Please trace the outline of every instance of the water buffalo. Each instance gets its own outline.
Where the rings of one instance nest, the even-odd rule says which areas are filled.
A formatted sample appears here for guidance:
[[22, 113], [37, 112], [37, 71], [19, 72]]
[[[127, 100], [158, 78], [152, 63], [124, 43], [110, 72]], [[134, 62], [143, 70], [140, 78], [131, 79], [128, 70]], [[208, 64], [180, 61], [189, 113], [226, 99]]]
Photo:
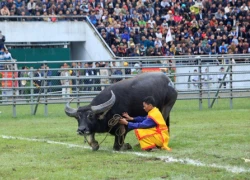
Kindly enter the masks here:
[[[78, 134], [83, 135], [88, 138], [89, 143], [93, 150], [99, 150], [99, 145], [95, 138], [95, 133], [102, 133], [107, 132], [111, 129], [108, 125], [109, 120], [116, 114], [120, 114], [120, 115], [124, 112], [126, 112], [133, 117], [138, 116], [145, 116], [147, 115], [143, 108], [142, 104], [144, 98], [148, 96], [152, 96], [155, 98], [157, 106], [161, 111], [168, 127], [170, 127], [170, 117], [169, 119], [170, 112], [177, 98], [177, 92], [173, 86], [173, 84], [169, 78], [165, 74], [152, 72], [153, 73], [144, 73], [136, 76], [132, 78], [121, 81], [111, 85], [102, 91], [95, 97], [89, 105], [80, 107], [76, 109], [70, 107], [70, 102], [66, 103], [65, 112], [68, 116], [77, 118], [78, 124]], [[113, 127], [109, 133], [115, 136], [115, 139], [113, 147], [114, 150], [120, 150], [123, 144], [124, 143], [119, 143], [119, 136], [115, 132], [120, 125], [118, 124]], [[127, 128], [123, 138], [125, 138], [127, 132]]]

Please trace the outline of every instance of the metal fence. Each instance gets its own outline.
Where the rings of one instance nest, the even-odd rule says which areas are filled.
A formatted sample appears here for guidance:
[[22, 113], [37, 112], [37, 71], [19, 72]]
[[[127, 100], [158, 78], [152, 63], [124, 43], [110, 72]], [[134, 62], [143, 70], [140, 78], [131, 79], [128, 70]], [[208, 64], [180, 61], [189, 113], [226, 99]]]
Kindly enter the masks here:
[[[199, 108], [202, 109], [202, 100], [208, 100], [208, 106], [212, 108], [216, 99], [221, 98], [225, 98], [230, 99], [230, 107], [233, 108], [233, 99], [236, 98], [250, 97], [250, 63], [248, 63], [250, 56], [244, 55], [235, 55], [233, 56], [225, 56], [224, 59], [228, 59], [227, 64], [221, 64], [217, 56], [184, 57], [163, 57], [127, 58], [105, 61], [100, 63], [84, 61], [52, 61], [34, 62], [0, 61], [1, 68], [0, 71], [1, 80], [0, 93], [0, 106], [12, 106], [13, 110], [13, 116], [16, 116], [16, 105], [30, 105], [32, 114], [35, 114], [38, 104], [43, 104], [45, 109], [45, 115], [48, 115], [48, 104], [64, 104], [73, 97], [78, 106], [82, 103], [89, 102], [102, 90], [113, 83], [135, 76], [138, 74], [151, 71], [160, 71], [166, 74], [170, 77], [179, 93], [178, 100], [196, 99], [199, 104]], [[245, 62], [235, 64], [231, 63], [243, 58]], [[59, 68], [48, 68], [52, 65]], [[98, 63], [104, 67], [98, 67]]]

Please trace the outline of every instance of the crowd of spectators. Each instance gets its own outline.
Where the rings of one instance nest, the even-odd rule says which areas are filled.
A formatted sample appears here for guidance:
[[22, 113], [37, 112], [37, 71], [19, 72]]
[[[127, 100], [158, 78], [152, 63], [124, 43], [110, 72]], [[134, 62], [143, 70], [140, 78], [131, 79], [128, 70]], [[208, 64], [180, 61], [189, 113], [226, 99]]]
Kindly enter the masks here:
[[[34, 18], [27, 18], [11, 19], [9, 20], [29, 21], [27, 20], [42, 21], [82, 21], [83, 19], [79, 17], [69, 17], [73, 15], [87, 15], [100, 34], [111, 48], [115, 55], [123, 57], [130, 56], [162, 56], [185, 55], [231, 54], [245, 54], [250, 53], [250, 1], [248, 0], [125, 0], [44, 0], [7, 0], [1, 2], [1, 16], [21, 16], [28, 15], [39, 16]], [[169, 28], [170, 28], [173, 41], [166, 42], [166, 36]], [[7, 20], [2, 17], [1, 20]]]

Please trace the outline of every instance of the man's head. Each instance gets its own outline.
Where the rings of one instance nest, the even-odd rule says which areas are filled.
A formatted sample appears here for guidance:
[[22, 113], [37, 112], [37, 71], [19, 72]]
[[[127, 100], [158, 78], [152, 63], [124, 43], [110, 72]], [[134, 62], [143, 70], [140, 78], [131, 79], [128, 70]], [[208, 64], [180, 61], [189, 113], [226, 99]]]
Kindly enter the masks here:
[[92, 67], [93, 63], [94, 62], [88, 62], [88, 67]]
[[156, 105], [155, 100], [152, 96], [149, 96], [145, 98], [143, 102], [143, 107], [146, 112], [148, 112], [153, 109]]
[[100, 67], [100, 63], [98, 62], [96, 62], [95, 65], [96, 67]]
[[71, 65], [72, 63], [72, 67], [76, 67], [77, 66], [76, 62], [72, 62]]

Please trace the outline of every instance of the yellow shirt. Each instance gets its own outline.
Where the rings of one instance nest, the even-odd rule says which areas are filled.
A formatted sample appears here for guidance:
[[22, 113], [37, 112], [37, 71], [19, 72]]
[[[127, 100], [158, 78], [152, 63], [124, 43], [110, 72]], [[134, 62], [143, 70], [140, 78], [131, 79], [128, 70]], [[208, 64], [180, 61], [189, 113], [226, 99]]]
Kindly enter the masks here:
[[156, 134], [160, 134], [162, 138], [162, 141], [164, 141], [164, 138], [162, 134], [166, 134], [161, 132], [165, 131], [165, 133], [168, 129], [164, 119], [161, 113], [157, 107], [154, 107], [153, 109], [148, 112], [148, 118], [150, 118], [156, 123], [156, 127], [154, 127], [146, 129], [136, 129], [135, 132], [138, 139], [140, 140], [146, 137], [152, 136]]

